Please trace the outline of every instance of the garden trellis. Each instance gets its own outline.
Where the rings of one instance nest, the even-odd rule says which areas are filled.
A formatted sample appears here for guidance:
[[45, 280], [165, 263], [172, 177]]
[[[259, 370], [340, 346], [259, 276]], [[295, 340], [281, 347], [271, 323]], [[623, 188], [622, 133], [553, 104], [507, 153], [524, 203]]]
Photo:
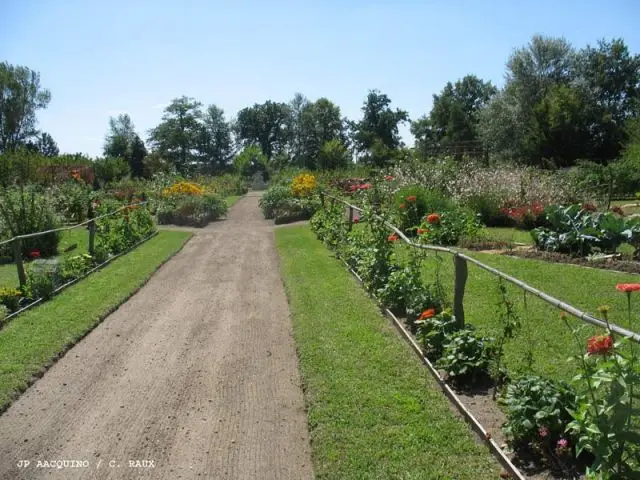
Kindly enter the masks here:
[[[539, 298], [545, 302], [577, 318], [586, 323], [605, 329], [609, 328], [614, 333], [629, 338], [635, 342], [640, 344], [640, 334], [614, 324], [608, 323], [531, 286], [526, 283], [461, 252], [451, 248], [433, 245], [424, 245], [414, 243], [401, 231], [395, 226], [378, 216], [384, 221], [385, 225], [397, 235], [409, 247], [451, 254], [453, 258], [455, 271], [454, 277], [453, 312], [460, 325], [464, 325], [464, 296], [468, 272], [468, 263], [471, 263], [497, 277], [502, 279]], [[322, 192], [320, 196], [323, 207], [327, 198], [331, 199], [331, 203], [339, 202], [345, 205], [349, 218], [349, 229], [352, 228], [354, 212], [364, 213], [363, 209], [351, 204], [344, 200]]]

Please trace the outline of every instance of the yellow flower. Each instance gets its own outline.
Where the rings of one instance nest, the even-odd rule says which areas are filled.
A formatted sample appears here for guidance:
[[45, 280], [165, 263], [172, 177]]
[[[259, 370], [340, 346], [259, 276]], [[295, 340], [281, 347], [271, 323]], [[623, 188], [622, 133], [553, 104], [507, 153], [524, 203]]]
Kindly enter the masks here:
[[308, 174], [300, 174], [293, 179], [291, 185], [291, 190], [294, 196], [301, 197], [308, 196], [312, 194], [315, 190], [317, 188], [317, 184], [315, 176]]
[[191, 182], [182, 181], [174, 184], [170, 187], [163, 190], [163, 196], [184, 195], [196, 196], [200, 196], [204, 194], [204, 189], [201, 185]]

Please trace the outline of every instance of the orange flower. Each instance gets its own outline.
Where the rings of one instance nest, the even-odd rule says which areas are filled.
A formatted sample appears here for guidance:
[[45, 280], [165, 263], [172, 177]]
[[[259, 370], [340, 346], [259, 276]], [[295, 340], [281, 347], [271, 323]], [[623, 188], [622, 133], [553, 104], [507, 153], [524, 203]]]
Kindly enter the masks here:
[[426, 217], [427, 222], [431, 224], [436, 224], [440, 223], [440, 219], [441, 219], [440, 215], [437, 213], [432, 213]]
[[388, 237], [388, 241], [397, 241], [399, 239], [398, 235], [396, 235], [395, 233], [393, 234]]
[[587, 346], [587, 350], [590, 355], [605, 355], [609, 353], [613, 347], [613, 338], [609, 335], [601, 335], [592, 337], [588, 341]]
[[411, 196], [406, 197], [406, 201], [411, 202], [415, 202], [417, 198], [415, 195], [411, 195]]
[[431, 318], [436, 315], [436, 313], [435, 309], [431, 308], [424, 311], [422, 313], [419, 318], [419, 320], [423, 320]]
[[405, 208], [405, 204], [403, 203], [402, 202], [399, 206], [400, 209], [404, 209]]
[[418, 228], [417, 230], [417, 234], [419, 235], [423, 235], [421, 234], [425, 233], [426, 230], [422, 229], [423, 228]]
[[640, 291], [640, 284], [638, 283], [632, 283], [630, 284], [618, 284], [616, 285], [616, 289], [621, 292], [628, 293], [630, 293], [636, 291]]
[[77, 181], [80, 180], [80, 174], [79, 170], [75, 169], [73, 170], [71, 170], [71, 177], [75, 180]]

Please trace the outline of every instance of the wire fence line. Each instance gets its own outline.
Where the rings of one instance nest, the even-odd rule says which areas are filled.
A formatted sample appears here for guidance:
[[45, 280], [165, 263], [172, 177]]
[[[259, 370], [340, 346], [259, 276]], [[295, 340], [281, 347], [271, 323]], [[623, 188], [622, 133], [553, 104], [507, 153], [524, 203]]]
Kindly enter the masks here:
[[[464, 325], [464, 305], [463, 301], [468, 271], [467, 261], [539, 298], [545, 302], [587, 323], [603, 328], [608, 328], [616, 334], [629, 338], [635, 342], [640, 344], [640, 334], [598, 318], [531, 286], [524, 282], [461, 252], [455, 249], [441, 246], [418, 244], [413, 242], [401, 231], [381, 216], [376, 214], [377, 218], [383, 220], [386, 226], [400, 237], [404, 243], [413, 248], [449, 253], [453, 256], [455, 269], [454, 278], [453, 312], [458, 322]], [[354, 210], [364, 214], [364, 210], [340, 198], [322, 192], [319, 197], [324, 208], [325, 198], [331, 199], [332, 204], [337, 201], [345, 205], [349, 211], [349, 228], [351, 228]]]

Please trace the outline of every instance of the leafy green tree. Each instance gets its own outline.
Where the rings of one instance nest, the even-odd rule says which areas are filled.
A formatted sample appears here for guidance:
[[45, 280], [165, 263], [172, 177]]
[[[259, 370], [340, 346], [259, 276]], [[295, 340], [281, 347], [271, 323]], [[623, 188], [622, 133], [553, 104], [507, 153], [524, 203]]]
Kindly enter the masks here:
[[341, 140], [337, 139], [333, 139], [324, 143], [317, 155], [317, 167], [322, 170], [335, 169], [346, 167], [351, 161], [351, 156], [347, 148]]
[[388, 96], [376, 90], [371, 90], [366, 98], [362, 108], [363, 118], [358, 122], [351, 122], [352, 135], [356, 150], [360, 153], [367, 153], [362, 160], [380, 167], [391, 158], [390, 152], [402, 146], [398, 125], [409, 120], [408, 113], [400, 109], [392, 110], [389, 106], [391, 102]]
[[23, 66], [15, 66], [3, 61], [0, 65], [0, 152], [11, 151], [26, 144], [29, 140], [38, 134], [36, 127], [37, 123], [36, 112], [40, 109], [46, 108], [52, 98], [49, 91], [41, 87], [39, 73]]
[[485, 82], [474, 75], [467, 75], [453, 84], [449, 81], [439, 95], [433, 95], [433, 107], [428, 117], [424, 117], [412, 123], [411, 130], [416, 138], [416, 145], [420, 151], [427, 151], [432, 147], [451, 145], [466, 142], [476, 142], [479, 138], [478, 129], [479, 113], [487, 104], [491, 97], [497, 93], [497, 89], [489, 82]]
[[132, 177], [141, 177], [145, 176], [145, 165], [144, 160], [147, 155], [147, 151], [144, 143], [140, 137], [136, 133], [128, 148], [126, 156], [128, 162]]
[[304, 142], [305, 136], [303, 122], [303, 114], [310, 105], [310, 101], [301, 93], [296, 93], [293, 99], [289, 102], [290, 116], [290, 125], [289, 132], [290, 136], [289, 143], [292, 161], [295, 165], [302, 166], [307, 163], [306, 155], [304, 149]]
[[119, 180], [127, 176], [130, 172], [129, 166], [126, 160], [121, 157], [103, 157], [95, 160], [93, 165], [96, 178], [96, 181], [103, 186], [108, 183]]
[[36, 144], [38, 150], [43, 156], [48, 157], [54, 157], [59, 155], [59, 149], [56, 143], [51, 135], [45, 132], [43, 132], [38, 136]]
[[233, 150], [230, 124], [225, 120], [224, 111], [215, 105], [210, 105], [203, 116], [198, 147], [200, 155], [207, 171], [212, 174], [224, 171], [228, 166], [233, 156]]
[[322, 168], [319, 164], [319, 155], [321, 150], [326, 143], [335, 140], [344, 145], [346, 141], [345, 123], [341, 117], [340, 108], [328, 99], [324, 98], [320, 98], [315, 102], [309, 103], [303, 111], [301, 117], [301, 127], [302, 136], [300, 161], [296, 163], [300, 166], [310, 168]]
[[291, 127], [291, 111], [288, 104], [269, 101], [242, 109], [237, 116], [235, 124], [236, 135], [242, 146], [257, 145], [270, 161], [275, 154], [286, 149], [289, 143]]
[[203, 115], [200, 109], [202, 104], [189, 97], [184, 96], [175, 99], [165, 108], [161, 123], [150, 131], [149, 138], [151, 145], [176, 166], [180, 172], [184, 172], [194, 167], [197, 162], [197, 150], [202, 130], [200, 121]]
[[133, 122], [128, 114], [121, 114], [116, 117], [109, 117], [109, 130], [105, 138], [105, 142], [103, 150], [105, 156], [114, 157], [126, 158], [129, 149], [136, 135]]
[[259, 171], [265, 171], [267, 167], [268, 159], [262, 152], [257, 145], [249, 145], [242, 150], [234, 159], [234, 167], [237, 172], [244, 176], [250, 176]]

